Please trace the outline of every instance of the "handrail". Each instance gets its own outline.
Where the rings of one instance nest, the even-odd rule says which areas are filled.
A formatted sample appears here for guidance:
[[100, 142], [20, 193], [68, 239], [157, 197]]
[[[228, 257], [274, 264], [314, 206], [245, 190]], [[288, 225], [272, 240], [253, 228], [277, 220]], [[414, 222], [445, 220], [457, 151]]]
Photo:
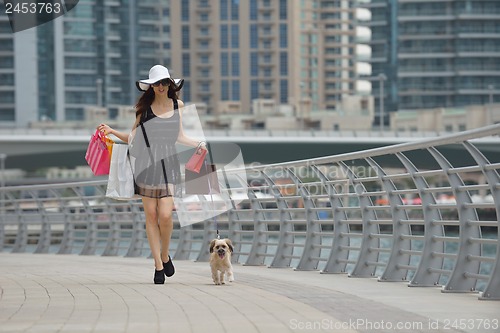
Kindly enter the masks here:
[[[442, 286], [442, 292], [480, 292], [480, 299], [500, 300], [500, 249], [498, 217], [500, 213], [500, 157], [481, 150], [479, 144], [487, 137], [500, 133], [500, 124], [442, 137], [320, 158], [267, 165], [248, 166], [249, 186], [240, 189], [246, 191], [249, 197], [217, 217], [222, 236], [231, 238], [235, 246], [234, 259], [247, 265], [268, 265], [272, 267], [293, 267], [297, 270], [318, 270], [324, 273], [348, 273], [352, 277], [378, 277], [380, 281], [406, 281], [410, 287], [427, 287]], [[121, 202], [105, 198], [106, 179], [83, 182], [5, 187], [0, 189], [0, 251], [46, 253], [69, 253], [138, 256], [149, 255], [144, 226], [144, 217], [140, 201]], [[181, 228], [176, 214], [194, 214], [183, 204], [174, 215], [174, 230], [172, 248], [175, 259], [208, 260], [208, 242], [216, 236], [211, 220]], [[442, 147], [455, 144], [468, 159], [468, 165], [453, 162]], [[191, 203], [209, 210], [213, 207], [205, 204], [207, 198], [199, 197], [200, 201]], [[422, 160], [434, 161], [431, 168], [424, 168]], [[229, 207], [234, 202], [224, 202]], [[236, 170], [224, 170], [229, 174]]]

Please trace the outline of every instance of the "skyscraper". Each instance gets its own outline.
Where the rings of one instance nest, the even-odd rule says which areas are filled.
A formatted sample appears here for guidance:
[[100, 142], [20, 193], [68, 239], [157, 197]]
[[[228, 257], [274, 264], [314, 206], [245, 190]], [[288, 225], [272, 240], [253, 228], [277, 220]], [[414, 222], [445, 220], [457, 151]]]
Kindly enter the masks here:
[[[407, 110], [426, 108], [461, 106], [475, 104], [484, 104], [495, 98], [495, 91], [500, 90], [500, 47], [498, 41], [500, 29], [500, 2], [487, 0], [458, 0], [454, 1], [436, 0], [430, 1], [418, 0], [371, 0], [371, 2], [359, 4], [372, 12], [372, 18], [369, 24], [372, 31], [371, 45], [372, 49], [372, 77], [377, 109], [379, 105], [380, 82], [384, 82], [385, 107], [388, 111]], [[383, 73], [387, 79], [379, 80], [378, 75]]]

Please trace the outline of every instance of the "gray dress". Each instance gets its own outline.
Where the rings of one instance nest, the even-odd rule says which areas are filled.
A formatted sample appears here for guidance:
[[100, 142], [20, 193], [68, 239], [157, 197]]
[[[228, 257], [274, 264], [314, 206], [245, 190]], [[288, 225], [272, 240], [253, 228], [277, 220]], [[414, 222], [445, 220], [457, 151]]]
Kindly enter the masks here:
[[146, 134], [144, 137], [145, 144], [137, 154], [135, 162], [135, 194], [147, 197], [155, 198], [172, 197], [170, 196], [182, 197], [182, 184], [179, 159], [175, 145], [179, 133], [180, 119], [177, 100], [173, 100], [174, 108], [174, 112], [172, 116], [165, 118], [156, 116], [150, 107], [148, 107], [146, 113], [141, 116], [141, 121], [136, 131], [136, 136]]

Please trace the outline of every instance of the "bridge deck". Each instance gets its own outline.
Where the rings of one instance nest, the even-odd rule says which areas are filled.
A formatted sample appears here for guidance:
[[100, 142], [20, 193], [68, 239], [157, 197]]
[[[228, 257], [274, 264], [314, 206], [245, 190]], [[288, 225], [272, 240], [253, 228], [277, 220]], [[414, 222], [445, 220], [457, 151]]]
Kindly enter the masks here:
[[344, 275], [319, 274], [318, 272], [234, 265], [236, 282], [223, 286], [212, 285], [209, 264], [204, 262], [175, 261], [177, 273], [163, 285], [153, 285], [152, 280], [152, 259], [90, 256], [0, 253], [0, 332], [255, 332], [338, 331], [382, 332], [389, 331], [426, 332], [455, 331], [478, 332], [499, 332], [500, 306], [499, 302], [479, 301], [476, 294], [442, 294], [438, 288], [408, 288], [405, 283], [385, 283], [370, 279], [349, 278]]

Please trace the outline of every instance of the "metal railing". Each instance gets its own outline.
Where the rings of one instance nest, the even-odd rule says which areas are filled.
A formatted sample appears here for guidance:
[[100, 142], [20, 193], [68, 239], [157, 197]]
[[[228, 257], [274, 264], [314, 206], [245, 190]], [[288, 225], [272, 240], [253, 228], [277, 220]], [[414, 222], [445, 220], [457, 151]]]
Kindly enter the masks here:
[[[235, 245], [234, 260], [247, 265], [267, 265], [271, 267], [293, 267], [297, 270], [318, 270], [324, 273], [347, 273], [352, 277], [378, 277], [380, 281], [406, 281], [411, 287], [442, 286], [442, 292], [480, 292], [479, 299], [500, 300], [499, 228], [500, 194], [499, 161], [494, 160], [498, 155], [481, 151], [474, 143], [476, 139], [497, 135], [500, 130], [500, 124], [438, 138], [321, 158], [269, 165], [248, 167], [248, 198], [239, 203], [225, 202], [232, 208], [216, 218], [223, 237], [231, 238]], [[0, 250], [14, 252], [61, 253], [137, 256], [150, 255], [145, 233], [144, 217], [140, 201], [121, 202], [105, 198], [106, 181], [0, 188]], [[214, 221], [210, 220], [180, 228], [177, 219], [177, 214], [190, 212], [183, 206], [176, 209], [172, 249], [175, 259], [208, 260], [208, 244], [215, 236]], [[457, 149], [463, 151], [461, 160], [452, 160], [448, 153]], [[211, 210], [211, 205], [204, 205], [206, 198], [200, 197], [200, 204]]]

